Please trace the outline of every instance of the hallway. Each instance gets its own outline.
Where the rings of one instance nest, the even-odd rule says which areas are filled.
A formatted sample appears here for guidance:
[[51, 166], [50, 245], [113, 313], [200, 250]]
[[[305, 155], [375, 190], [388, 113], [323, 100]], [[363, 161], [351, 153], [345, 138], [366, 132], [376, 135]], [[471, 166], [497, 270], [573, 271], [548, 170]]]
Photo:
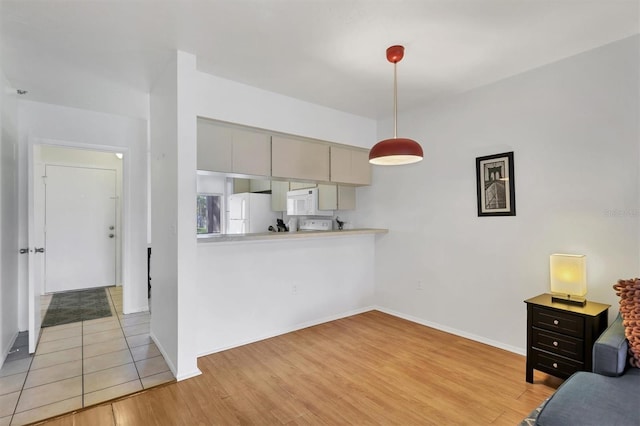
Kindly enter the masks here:
[[[92, 405], [174, 380], [173, 376], [160, 352], [149, 336], [150, 313], [146, 312], [124, 315], [122, 311], [122, 287], [108, 287], [107, 292], [112, 316], [98, 319], [43, 328], [35, 354], [6, 361], [0, 372], [0, 426], [25, 424]], [[52, 295], [41, 296], [43, 318]]]

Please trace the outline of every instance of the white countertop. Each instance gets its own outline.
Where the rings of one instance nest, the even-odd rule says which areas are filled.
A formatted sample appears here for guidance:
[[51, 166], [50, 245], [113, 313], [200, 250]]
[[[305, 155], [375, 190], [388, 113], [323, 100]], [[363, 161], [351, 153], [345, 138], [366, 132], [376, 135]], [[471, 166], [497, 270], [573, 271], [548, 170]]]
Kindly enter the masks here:
[[237, 242], [263, 240], [297, 239], [312, 238], [333, 237], [355, 235], [378, 234], [384, 234], [388, 233], [388, 229], [369, 228], [360, 228], [358, 229], [326, 231], [309, 231], [287, 232], [273, 232], [246, 234], [223, 234], [216, 236], [198, 238], [198, 243], [212, 243]]

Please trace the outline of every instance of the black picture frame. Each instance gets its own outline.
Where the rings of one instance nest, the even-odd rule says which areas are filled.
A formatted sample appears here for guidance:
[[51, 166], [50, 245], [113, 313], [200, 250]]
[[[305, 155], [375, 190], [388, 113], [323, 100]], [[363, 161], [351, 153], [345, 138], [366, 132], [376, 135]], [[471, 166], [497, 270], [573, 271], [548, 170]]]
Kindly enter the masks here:
[[495, 216], [516, 216], [516, 210], [515, 188], [514, 169], [514, 152], [503, 153], [476, 158], [477, 203], [478, 217]]

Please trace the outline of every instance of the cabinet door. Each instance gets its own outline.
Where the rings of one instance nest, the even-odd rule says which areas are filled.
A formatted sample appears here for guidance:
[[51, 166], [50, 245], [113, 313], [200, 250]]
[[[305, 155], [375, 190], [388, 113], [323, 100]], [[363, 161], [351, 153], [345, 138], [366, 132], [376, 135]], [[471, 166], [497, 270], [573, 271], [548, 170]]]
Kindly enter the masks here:
[[332, 146], [331, 149], [331, 182], [342, 182], [346, 183], [350, 182], [351, 176], [351, 150], [344, 148]]
[[371, 185], [371, 165], [369, 162], [369, 152], [361, 150], [352, 150], [351, 155], [351, 183], [359, 185]]
[[271, 176], [271, 143], [269, 135], [245, 130], [233, 129], [233, 143], [232, 162], [233, 172], [238, 173], [261, 176]]
[[286, 194], [289, 190], [289, 182], [285, 181], [271, 181], [271, 188], [272, 192], [271, 195], [271, 199], [272, 211], [287, 211]]
[[250, 179], [249, 182], [249, 192], [255, 193], [258, 192], [263, 192], [270, 191], [271, 189], [271, 181], [266, 179]]
[[250, 192], [250, 183], [248, 179], [234, 178], [233, 181], [233, 192], [234, 194], [239, 193], [243, 193]]
[[356, 210], [356, 188], [352, 186], [347, 186], [337, 185], [337, 202], [339, 210]]
[[222, 172], [232, 172], [232, 146], [233, 142], [232, 135], [232, 129], [212, 123], [206, 120], [198, 119], [197, 124], [197, 169], [202, 170]]
[[339, 147], [331, 147], [331, 181], [333, 182], [360, 185], [369, 185], [371, 182], [371, 167], [368, 160], [368, 151], [364, 150]]
[[308, 141], [272, 136], [272, 175], [276, 177], [306, 180], [325, 181], [329, 181], [329, 155], [329, 146], [322, 144]]
[[338, 210], [338, 198], [337, 185], [325, 184], [318, 184], [318, 206], [320, 210]]
[[310, 188], [314, 188], [318, 185], [314, 183], [300, 182], [289, 182], [289, 190], [293, 190]]

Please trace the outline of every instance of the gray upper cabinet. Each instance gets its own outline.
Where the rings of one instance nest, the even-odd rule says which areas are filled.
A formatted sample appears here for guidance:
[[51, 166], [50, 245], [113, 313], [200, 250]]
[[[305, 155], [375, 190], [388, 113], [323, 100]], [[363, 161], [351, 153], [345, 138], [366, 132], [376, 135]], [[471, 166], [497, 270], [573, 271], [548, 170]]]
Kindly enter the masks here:
[[237, 129], [233, 129], [232, 133], [233, 137], [232, 168], [234, 173], [238, 173], [261, 176], [269, 176], [271, 173], [271, 151], [270, 136], [266, 134]]
[[233, 140], [231, 128], [218, 125], [207, 120], [198, 119], [197, 124], [197, 170], [203, 170], [221, 172], [233, 172]]
[[203, 119], [197, 119], [197, 169], [202, 170], [262, 176], [269, 176], [271, 171], [271, 155], [270, 136], [267, 134], [225, 126]]
[[318, 181], [329, 181], [330, 159], [329, 146], [324, 144], [297, 139], [274, 136], [272, 138], [272, 176], [280, 178], [296, 179]]
[[368, 151], [361, 149], [355, 149], [331, 146], [331, 181], [339, 183], [359, 185], [371, 185], [371, 168], [368, 157]]

